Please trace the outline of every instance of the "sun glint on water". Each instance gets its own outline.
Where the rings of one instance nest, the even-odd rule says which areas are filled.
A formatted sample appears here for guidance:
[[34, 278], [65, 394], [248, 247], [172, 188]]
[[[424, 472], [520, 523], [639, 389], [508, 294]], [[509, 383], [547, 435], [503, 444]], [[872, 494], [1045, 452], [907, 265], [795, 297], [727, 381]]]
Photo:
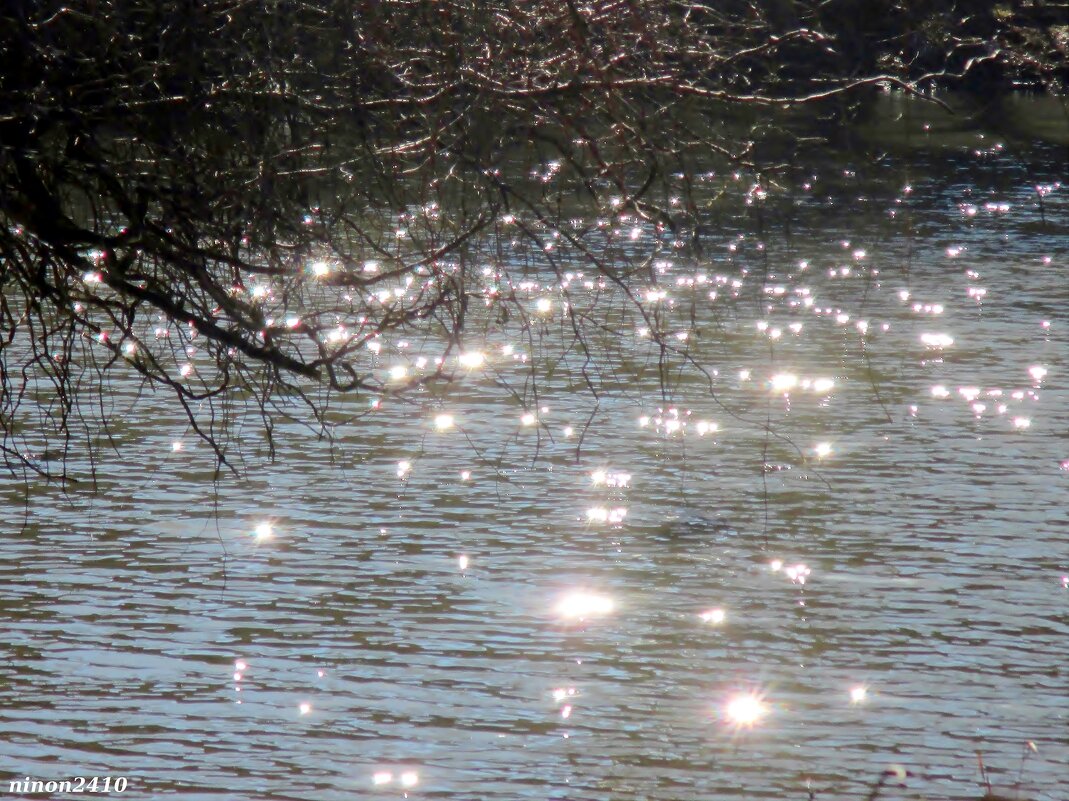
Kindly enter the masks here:
[[751, 727], [757, 724], [767, 713], [767, 708], [759, 696], [753, 693], [746, 693], [734, 696], [728, 700], [724, 711], [728, 721], [739, 727]]
[[601, 617], [614, 612], [615, 605], [612, 599], [606, 596], [594, 593], [582, 591], [575, 591], [564, 596], [557, 604], [555, 608], [558, 615], [566, 619], [581, 620], [593, 617]]

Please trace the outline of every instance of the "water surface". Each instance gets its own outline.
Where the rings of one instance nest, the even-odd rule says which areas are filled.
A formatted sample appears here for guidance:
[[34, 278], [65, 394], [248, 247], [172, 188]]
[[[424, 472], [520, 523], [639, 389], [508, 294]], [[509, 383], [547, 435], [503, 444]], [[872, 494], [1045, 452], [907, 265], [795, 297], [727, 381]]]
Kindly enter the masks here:
[[[975, 751], [981, 750], [994, 782], [1030, 798], [1064, 799], [1069, 749], [1065, 648], [1069, 631], [1069, 384], [1069, 194], [1057, 148], [1033, 150], [986, 130], [922, 127], [931, 107], [884, 108], [889, 153], [877, 183], [847, 157], [832, 160], [798, 198], [790, 232], [743, 216], [705, 235], [703, 255], [666, 260], [654, 286], [671, 332], [686, 335], [694, 362], [661, 385], [654, 345], [622, 311], [604, 338], [600, 404], [583, 388], [559, 318], [560, 288], [550, 274], [536, 274], [524, 292], [553, 302], [528, 339], [488, 338], [485, 363], [448, 391], [370, 406], [366, 396], [345, 401], [335, 416], [361, 415], [330, 443], [295, 423], [279, 423], [273, 462], [253, 419], [236, 430], [238, 476], [212, 482], [213, 458], [172, 405], [114, 377], [107, 398], [118, 450], [98, 461], [95, 490], [5, 479], [0, 485], [2, 643], [0, 647], [0, 765], [11, 775], [58, 779], [78, 775], [127, 775], [131, 797], [301, 799], [386, 798], [527, 799], [807, 798], [861, 798], [889, 765], [911, 772], [898, 798], [979, 798]], [[577, 588], [613, 599], [612, 613], [580, 622], [561, 618], [558, 601]], [[741, 692], [759, 695], [767, 713], [751, 728], [730, 721], [727, 704]], [[380, 369], [411, 362], [412, 348], [391, 339], [378, 355]], [[538, 396], [514, 397], [532, 361], [542, 367]], [[454, 427], [437, 431], [437, 414], [452, 414]], [[607, 487], [598, 471], [631, 476]], [[431, 359], [443, 346], [418, 342]]]

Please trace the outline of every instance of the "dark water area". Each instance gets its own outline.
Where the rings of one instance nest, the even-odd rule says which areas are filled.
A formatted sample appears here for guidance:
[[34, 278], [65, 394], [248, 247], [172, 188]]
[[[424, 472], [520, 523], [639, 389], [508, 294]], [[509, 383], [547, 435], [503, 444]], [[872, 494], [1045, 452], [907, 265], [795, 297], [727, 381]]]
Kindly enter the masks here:
[[[501, 329], [472, 342], [464, 381], [412, 399], [336, 399], [330, 419], [354, 419], [331, 440], [313, 437], [299, 419], [278, 422], [273, 461], [256, 422], [234, 401], [237, 476], [213, 481], [214, 459], [173, 404], [113, 375], [105, 399], [121, 453], [101, 452], [94, 488], [0, 478], [0, 770], [13, 777], [127, 776], [130, 798], [350, 799], [355, 798], [555, 799], [864, 798], [885, 770], [909, 772], [880, 798], [980, 799], [979, 750], [998, 791], [1019, 799], [1069, 799], [1069, 543], [1069, 204], [1064, 109], [1044, 98], [1014, 98], [1002, 131], [891, 95], [850, 134], [878, 149], [875, 160], [835, 148], [790, 192], [739, 185], [736, 204], [701, 232], [701, 253], [662, 259], [641, 294], [691, 360], [673, 362], [667, 383], [644, 322], [575, 263], [569, 291], [605, 294], [599, 403], [586, 390], [563, 316], [560, 280], [534, 271], [523, 288], [533, 323], [522, 337]], [[376, 370], [419, 374], [446, 348], [431, 337], [396, 336], [374, 354]], [[535, 364], [539, 395], [516, 396]], [[639, 247], [650, 231], [618, 219]]]

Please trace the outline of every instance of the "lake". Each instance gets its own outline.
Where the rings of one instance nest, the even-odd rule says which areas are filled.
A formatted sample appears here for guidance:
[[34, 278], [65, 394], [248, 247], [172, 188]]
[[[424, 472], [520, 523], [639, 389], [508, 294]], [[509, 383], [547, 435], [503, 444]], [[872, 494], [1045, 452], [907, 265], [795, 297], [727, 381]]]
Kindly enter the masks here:
[[[456, 384], [399, 398], [332, 398], [333, 438], [317, 437], [299, 416], [275, 419], [275, 458], [271, 460], [259, 420], [235, 399], [228, 454], [238, 471], [213, 482], [214, 458], [171, 402], [114, 373], [102, 399], [119, 450], [99, 452], [95, 488], [0, 478], [3, 658], [0, 662], [0, 764], [11, 777], [127, 776], [129, 797], [301, 799], [397, 798], [532, 799], [864, 798], [886, 770], [908, 770], [903, 791], [891, 780], [880, 797], [980, 798], [979, 750], [993, 785], [1027, 799], [1065, 799], [1069, 692], [1069, 212], [1063, 111], [1047, 99], [1014, 98], [998, 131], [917, 102], [889, 96], [853, 134], [883, 148], [878, 165], [831, 152], [784, 210], [757, 213], [765, 190], [736, 178], [738, 208], [702, 232], [702, 250], [659, 260], [640, 292], [676, 349], [662, 366], [645, 322], [578, 261], [562, 279], [535, 269], [517, 289], [530, 308], [530, 325], [493, 328], [465, 343], [472, 352]], [[608, 323], [595, 340], [597, 401], [587, 388], [564, 308], [598, 295]], [[384, 338], [375, 369], [416, 372], [445, 345], [417, 336]], [[634, 226], [635, 248], [651, 233]]]

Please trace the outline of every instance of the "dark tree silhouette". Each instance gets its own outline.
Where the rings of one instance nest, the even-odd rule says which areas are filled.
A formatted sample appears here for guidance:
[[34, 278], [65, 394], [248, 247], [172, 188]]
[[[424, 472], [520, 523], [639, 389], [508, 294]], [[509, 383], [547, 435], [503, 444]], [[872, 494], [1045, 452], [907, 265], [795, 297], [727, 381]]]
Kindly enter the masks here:
[[[784, 167], [762, 153], [763, 127], [741, 124], [735, 110], [859, 100], [878, 85], [913, 93], [987, 63], [1006, 71], [1024, 64], [1037, 81], [1057, 79], [1060, 28], [1041, 19], [1026, 51], [1009, 47], [1022, 11], [1014, 6], [997, 15], [983, 3], [879, 3], [886, 15], [858, 2], [709, 2], [602, 0], [286, 1], [10, 0], [0, 12], [0, 368], [0, 418], [7, 465], [52, 475], [39, 451], [57, 438], [69, 448], [76, 428], [106, 424], [80, 401], [107, 371], [126, 371], [174, 395], [199, 433], [226, 459], [215, 428], [196, 415], [193, 403], [249, 391], [267, 420], [274, 397], [297, 398], [317, 417], [330, 392], [390, 393], [451, 379], [466, 340], [529, 315], [518, 286], [522, 269], [560, 270], [573, 258], [629, 294], [664, 356], [678, 347], [637, 293], [658, 253], [695, 243], [702, 211], [692, 189], [709, 165], [729, 165], [764, 181]], [[413, 331], [447, 342], [446, 358], [415, 380], [387, 382], [374, 367], [374, 342], [386, 333]], [[587, 333], [604, 323], [590, 300], [564, 304], [576, 348], [591, 362]], [[657, 234], [642, 248], [618, 248], [610, 221], [624, 217]], [[970, 11], [966, 21], [946, 32], [950, 10]]]

